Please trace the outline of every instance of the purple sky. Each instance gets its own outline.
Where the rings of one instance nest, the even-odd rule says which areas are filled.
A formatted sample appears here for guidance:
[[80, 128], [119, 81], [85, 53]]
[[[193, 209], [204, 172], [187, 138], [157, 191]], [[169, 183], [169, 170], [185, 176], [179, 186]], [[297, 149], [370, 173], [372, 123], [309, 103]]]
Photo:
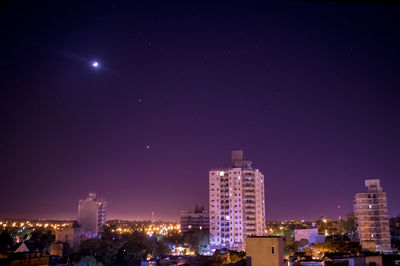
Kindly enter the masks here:
[[[245, 157], [265, 174], [267, 220], [299, 218], [310, 219], [323, 215], [335, 217], [351, 212], [354, 193], [364, 191], [363, 179], [380, 177], [388, 198], [390, 217], [400, 213], [400, 93], [399, 82], [400, 56], [399, 5], [295, 1], [273, 1], [259, 5], [233, 1], [172, 3], [148, 3], [134, 4], [129, 1], [95, 1], [85, 4], [78, 4], [71, 1], [40, 1], [32, 5], [10, 6], [1, 10], [2, 29], [0, 65], [0, 217], [75, 218], [78, 201], [92, 191], [109, 201], [109, 218], [150, 219], [153, 210], [157, 218], [177, 219], [180, 209], [192, 209], [195, 203], [208, 204], [208, 169], [229, 166], [231, 149], [244, 149]], [[95, 70], [90, 67], [92, 60], [99, 60], [102, 68]]]

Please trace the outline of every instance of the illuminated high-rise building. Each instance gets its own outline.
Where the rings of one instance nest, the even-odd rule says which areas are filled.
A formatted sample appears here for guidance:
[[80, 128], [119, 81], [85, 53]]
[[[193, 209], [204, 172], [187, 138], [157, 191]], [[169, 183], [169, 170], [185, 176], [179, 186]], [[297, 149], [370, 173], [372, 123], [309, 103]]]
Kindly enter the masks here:
[[107, 202], [103, 200], [96, 197], [96, 193], [90, 192], [87, 198], [79, 200], [78, 211], [78, 222], [87, 237], [91, 238], [93, 237], [97, 237], [102, 228], [106, 221], [106, 210]]
[[243, 151], [232, 151], [232, 166], [229, 168], [224, 168], [214, 169], [209, 171], [209, 193], [210, 225], [210, 245], [212, 249], [223, 248], [238, 250], [244, 250], [247, 236], [265, 236], [265, 206], [264, 183], [264, 175], [257, 169], [252, 168], [252, 162], [243, 159]]
[[354, 200], [354, 211], [357, 223], [361, 246], [363, 250], [375, 252], [390, 251], [391, 249], [391, 243], [390, 230], [388, 216], [387, 196], [380, 185], [380, 179], [370, 179], [365, 181], [365, 185], [368, 189], [368, 193], [356, 193]]

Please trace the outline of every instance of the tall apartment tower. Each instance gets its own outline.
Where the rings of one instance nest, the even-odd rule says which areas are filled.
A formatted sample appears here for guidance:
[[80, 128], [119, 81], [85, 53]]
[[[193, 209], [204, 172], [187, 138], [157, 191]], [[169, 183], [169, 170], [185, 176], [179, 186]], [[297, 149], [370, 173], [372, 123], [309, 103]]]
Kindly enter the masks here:
[[368, 189], [368, 193], [356, 193], [354, 200], [354, 211], [358, 226], [358, 230], [361, 244], [363, 250], [375, 252], [390, 251], [391, 249], [391, 241], [388, 214], [387, 199], [386, 192], [383, 192], [379, 179], [370, 179], [365, 181], [365, 185]]
[[97, 236], [106, 221], [106, 210], [107, 202], [103, 200], [96, 197], [96, 193], [89, 192], [88, 198], [79, 200], [78, 211], [78, 222], [85, 234], [88, 238], [98, 237]]
[[210, 225], [210, 245], [212, 249], [225, 248], [236, 250], [244, 250], [247, 236], [265, 236], [265, 206], [264, 183], [264, 175], [257, 169], [252, 169], [251, 162], [243, 159], [243, 151], [232, 151], [232, 166], [228, 168], [213, 169], [209, 171], [209, 193]]

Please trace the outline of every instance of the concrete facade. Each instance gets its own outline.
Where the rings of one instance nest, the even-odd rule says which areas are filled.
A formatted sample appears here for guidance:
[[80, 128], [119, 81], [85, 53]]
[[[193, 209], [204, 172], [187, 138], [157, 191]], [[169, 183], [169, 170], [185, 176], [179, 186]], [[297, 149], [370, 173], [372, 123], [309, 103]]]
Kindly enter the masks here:
[[265, 214], [264, 175], [257, 169], [252, 169], [251, 162], [243, 159], [243, 151], [232, 151], [232, 167], [215, 169], [209, 171], [209, 198], [210, 220], [210, 245], [212, 249], [226, 248], [234, 250], [244, 250], [245, 246], [245, 240], [247, 236], [265, 236]]
[[72, 226], [74, 227], [66, 227], [56, 231], [55, 238], [55, 243], [60, 242], [68, 244], [68, 248], [75, 249], [79, 247], [81, 241], [86, 240], [88, 237], [82, 229], [82, 228]]
[[106, 221], [106, 210], [107, 202], [101, 199], [96, 198], [96, 193], [90, 192], [87, 198], [79, 201], [78, 210], [78, 222], [80, 226], [84, 232], [89, 238], [96, 237], [105, 223]]
[[324, 235], [318, 233], [318, 228], [311, 228], [309, 229], [295, 229], [294, 232], [295, 237], [295, 241], [299, 241], [302, 239], [307, 239], [309, 243], [323, 243], [325, 239], [324, 236]]
[[264, 237], [250, 237], [246, 238], [246, 248], [247, 266], [284, 266], [284, 246], [282, 237], [266, 236]]
[[183, 233], [190, 232], [202, 231], [209, 232], [209, 214], [204, 208], [204, 206], [196, 205], [194, 211], [181, 211], [180, 215], [181, 217], [181, 229]]
[[387, 197], [380, 184], [380, 179], [371, 179], [369, 180], [365, 180], [365, 185], [368, 189], [368, 193], [356, 193], [354, 200], [354, 213], [356, 218], [361, 246], [366, 251], [378, 252], [389, 251], [391, 250], [391, 242], [388, 215]]

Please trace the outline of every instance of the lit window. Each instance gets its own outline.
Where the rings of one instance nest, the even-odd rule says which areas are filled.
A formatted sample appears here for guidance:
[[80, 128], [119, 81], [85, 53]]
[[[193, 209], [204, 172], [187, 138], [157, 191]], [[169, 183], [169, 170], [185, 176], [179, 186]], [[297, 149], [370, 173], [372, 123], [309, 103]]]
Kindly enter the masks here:
[[224, 176], [224, 171], [220, 171], [219, 174], [220, 176]]
[[369, 209], [373, 208], [372, 207], [371, 203], [370, 205], [369, 203]]

